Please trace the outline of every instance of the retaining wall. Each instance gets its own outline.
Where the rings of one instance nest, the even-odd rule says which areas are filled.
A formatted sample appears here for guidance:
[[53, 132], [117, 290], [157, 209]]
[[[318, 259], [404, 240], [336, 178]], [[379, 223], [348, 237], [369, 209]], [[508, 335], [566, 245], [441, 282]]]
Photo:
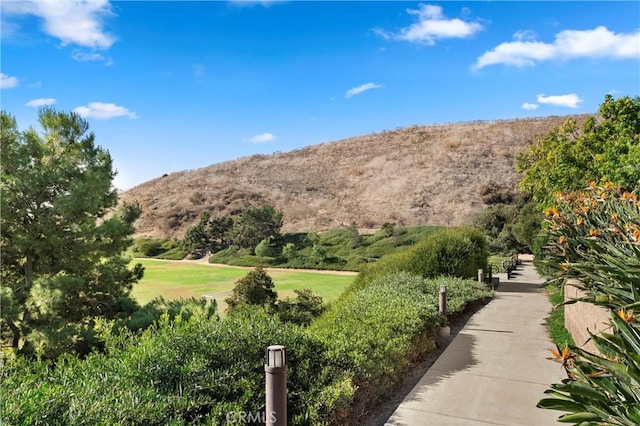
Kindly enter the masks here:
[[[593, 353], [598, 353], [590, 339], [589, 331], [596, 334], [610, 328], [610, 315], [608, 310], [594, 304], [583, 302], [578, 302], [574, 304], [566, 305], [564, 313], [565, 319], [565, 327], [571, 334], [577, 346], [581, 347], [586, 350]], [[578, 282], [574, 280], [569, 280], [565, 286], [565, 300], [575, 299], [583, 296], [585, 294], [574, 285]]]

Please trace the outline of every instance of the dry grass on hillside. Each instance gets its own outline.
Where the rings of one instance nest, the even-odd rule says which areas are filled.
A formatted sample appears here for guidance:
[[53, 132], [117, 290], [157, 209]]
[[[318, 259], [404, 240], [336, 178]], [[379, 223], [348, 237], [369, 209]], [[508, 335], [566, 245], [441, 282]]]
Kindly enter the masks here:
[[255, 155], [194, 170], [174, 173], [149, 181], [122, 194], [121, 201], [138, 201], [143, 209], [143, 214], [136, 224], [137, 235], [164, 237], [181, 237], [202, 211], [209, 211], [213, 216], [233, 214], [246, 207], [271, 204], [284, 212], [285, 231], [324, 230], [355, 223], [362, 228], [376, 228], [388, 221], [403, 225], [434, 224], [459, 224], [467, 222], [473, 214], [485, 207], [480, 195], [491, 186], [500, 188], [505, 192], [514, 192], [519, 178], [514, 165], [516, 154], [532, 143], [537, 135], [544, 135], [554, 126], [560, 125], [567, 117], [549, 117], [543, 118], [421, 126], [415, 126], [306, 147], [292, 152], [269, 155]]

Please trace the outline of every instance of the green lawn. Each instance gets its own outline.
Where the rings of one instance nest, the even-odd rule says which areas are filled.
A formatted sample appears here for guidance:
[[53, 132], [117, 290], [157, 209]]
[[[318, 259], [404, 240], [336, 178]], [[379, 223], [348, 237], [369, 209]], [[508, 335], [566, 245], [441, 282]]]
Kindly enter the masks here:
[[[181, 298], [199, 297], [205, 294], [219, 293], [214, 296], [218, 302], [219, 308], [224, 309], [223, 300], [230, 295], [224, 292], [232, 290], [236, 281], [247, 274], [253, 268], [246, 268], [223, 266], [203, 265], [177, 261], [161, 261], [146, 259], [135, 259], [132, 263], [141, 263], [145, 268], [144, 278], [134, 286], [132, 294], [142, 306], [159, 295], [169, 300]], [[315, 293], [323, 297], [324, 301], [329, 301], [339, 296], [353, 280], [356, 275], [332, 274], [324, 271], [287, 271], [267, 269], [275, 285], [275, 289], [280, 297], [295, 296], [293, 290], [298, 289], [309, 288]]]

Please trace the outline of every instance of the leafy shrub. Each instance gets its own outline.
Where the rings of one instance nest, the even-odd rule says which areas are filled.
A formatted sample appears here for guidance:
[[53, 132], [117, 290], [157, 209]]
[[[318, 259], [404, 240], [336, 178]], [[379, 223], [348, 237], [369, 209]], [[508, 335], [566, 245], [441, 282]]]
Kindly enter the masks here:
[[180, 260], [184, 259], [187, 255], [183, 248], [179, 247], [174, 247], [156, 256], [155, 257], [159, 259], [174, 260]]
[[1, 374], [2, 406], [3, 420], [8, 424], [98, 424], [181, 425], [190, 423], [225, 424], [227, 411], [259, 412], [264, 410], [264, 349], [271, 344], [284, 344], [288, 349], [289, 362], [288, 377], [288, 411], [290, 423], [296, 425], [319, 425], [328, 422], [332, 413], [342, 410], [351, 399], [354, 389], [347, 374], [338, 369], [327, 356], [327, 347], [301, 328], [290, 324], [282, 324], [276, 318], [256, 311], [246, 310], [225, 320], [213, 321], [200, 317], [171, 322], [166, 318], [137, 337], [105, 335], [107, 354], [92, 354], [84, 360], [69, 357], [61, 359], [55, 367], [47, 363], [17, 358], [6, 359]]
[[162, 297], [158, 297], [147, 304], [133, 314], [130, 319], [117, 324], [115, 328], [120, 328], [124, 326], [129, 330], [136, 332], [147, 328], [151, 325], [159, 320], [164, 315], [168, 316], [169, 320], [172, 321], [178, 316], [183, 320], [188, 320], [193, 316], [201, 316], [212, 319], [218, 318], [217, 313], [217, 302], [213, 299], [209, 300], [192, 298], [172, 300], [167, 300]]
[[486, 285], [474, 281], [448, 277], [432, 279], [427, 279], [401, 271], [378, 277], [364, 289], [353, 292], [334, 302], [322, 316], [311, 324], [310, 331], [328, 345], [330, 358], [343, 369], [352, 373], [354, 382], [359, 389], [356, 396], [358, 401], [372, 404], [395, 384], [403, 371], [415, 360], [419, 359], [434, 347], [434, 336], [443, 320], [437, 310], [440, 285], [447, 285], [449, 311], [451, 315], [462, 312], [471, 301], [488, 298], [494, 293]]
[[327, 343], [330, 348], [330, 355], [345, 368], [353, 372], [357, 385], [368, 384], [384, 388], [394, 381], [395, 373], [408, 364], [408, 356], [415, 350], [412, 346], [422, 336], [440, 325], [440, 317], [433, 298], [416, 289], [414, 282], [423, 282], [420, 277], [404, 274], [395, 278], [387, 277], [365, 289], [351, 294], [333, 303], [325, 314], [311, 325], [310, 331]]
[[352, 291], [364, 287], [378, 277], [394, 272], [404, 271], [424, 277], [434, 277], [445, 275], [467, 278], [476, 277], [478, 268], [487, 269], [488, 248], [484, 234], [479, 229], [468, 227], [453, 227], [451, 228], [443, 228], [428, 235], [421, 241], [407, 250], [385, 257], [360, 273], [347, 291]]
[[233, 310], [241, 305], [253, 305], [269, 307], [274, 307], [277, 300], [277, 294], [274, 290], [274, 284], [271, 278], [261, 266], [259, 266], [237, 281], [231, 295], [225, 299], [229, 309]]
[[313, 293], [312, 289], [293, 290], [297, 295], [295, 299], [287, 298], [278, 302], [277, 307], [277, 311], [280, 318], [283, 322], [291, 322], [298, 325], [307, 326], [317, 317], [324, 312], [325, 308], [322, 297]]
[[135, 239], [132, 248], [131, 248], [133, 256], [138, 257], [161, 258], [161, 259], [180, 260], [186, 258], [186, 253], [183, 249], [178, 241], [170, 239], [160, 239], [144, 237], [142, 238]]

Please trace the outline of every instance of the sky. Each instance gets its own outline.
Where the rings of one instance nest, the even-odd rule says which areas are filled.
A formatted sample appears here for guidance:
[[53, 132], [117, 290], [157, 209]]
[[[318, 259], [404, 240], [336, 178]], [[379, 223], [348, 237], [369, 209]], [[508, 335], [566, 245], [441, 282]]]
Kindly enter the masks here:
[[118, 173], [113, 184], [122, 191], [167, 173], [194, 169], [254, 154], [285, 152], [315, 144], [414, 125], [590, 113], [596, 112], [605, 96], [640, 96], [640, 2], [545, 1], [431, 2], [373, 1], [212, 1], [4, 0], [0, 3], [1, 32], [0, 91], [1, 108], [15, 117], [21, 130], [37, 126], [38, 107], [51, 106], [60, 111], [73, 111], [85, 118], [96, 136], [96, 143], [110, 152]]

